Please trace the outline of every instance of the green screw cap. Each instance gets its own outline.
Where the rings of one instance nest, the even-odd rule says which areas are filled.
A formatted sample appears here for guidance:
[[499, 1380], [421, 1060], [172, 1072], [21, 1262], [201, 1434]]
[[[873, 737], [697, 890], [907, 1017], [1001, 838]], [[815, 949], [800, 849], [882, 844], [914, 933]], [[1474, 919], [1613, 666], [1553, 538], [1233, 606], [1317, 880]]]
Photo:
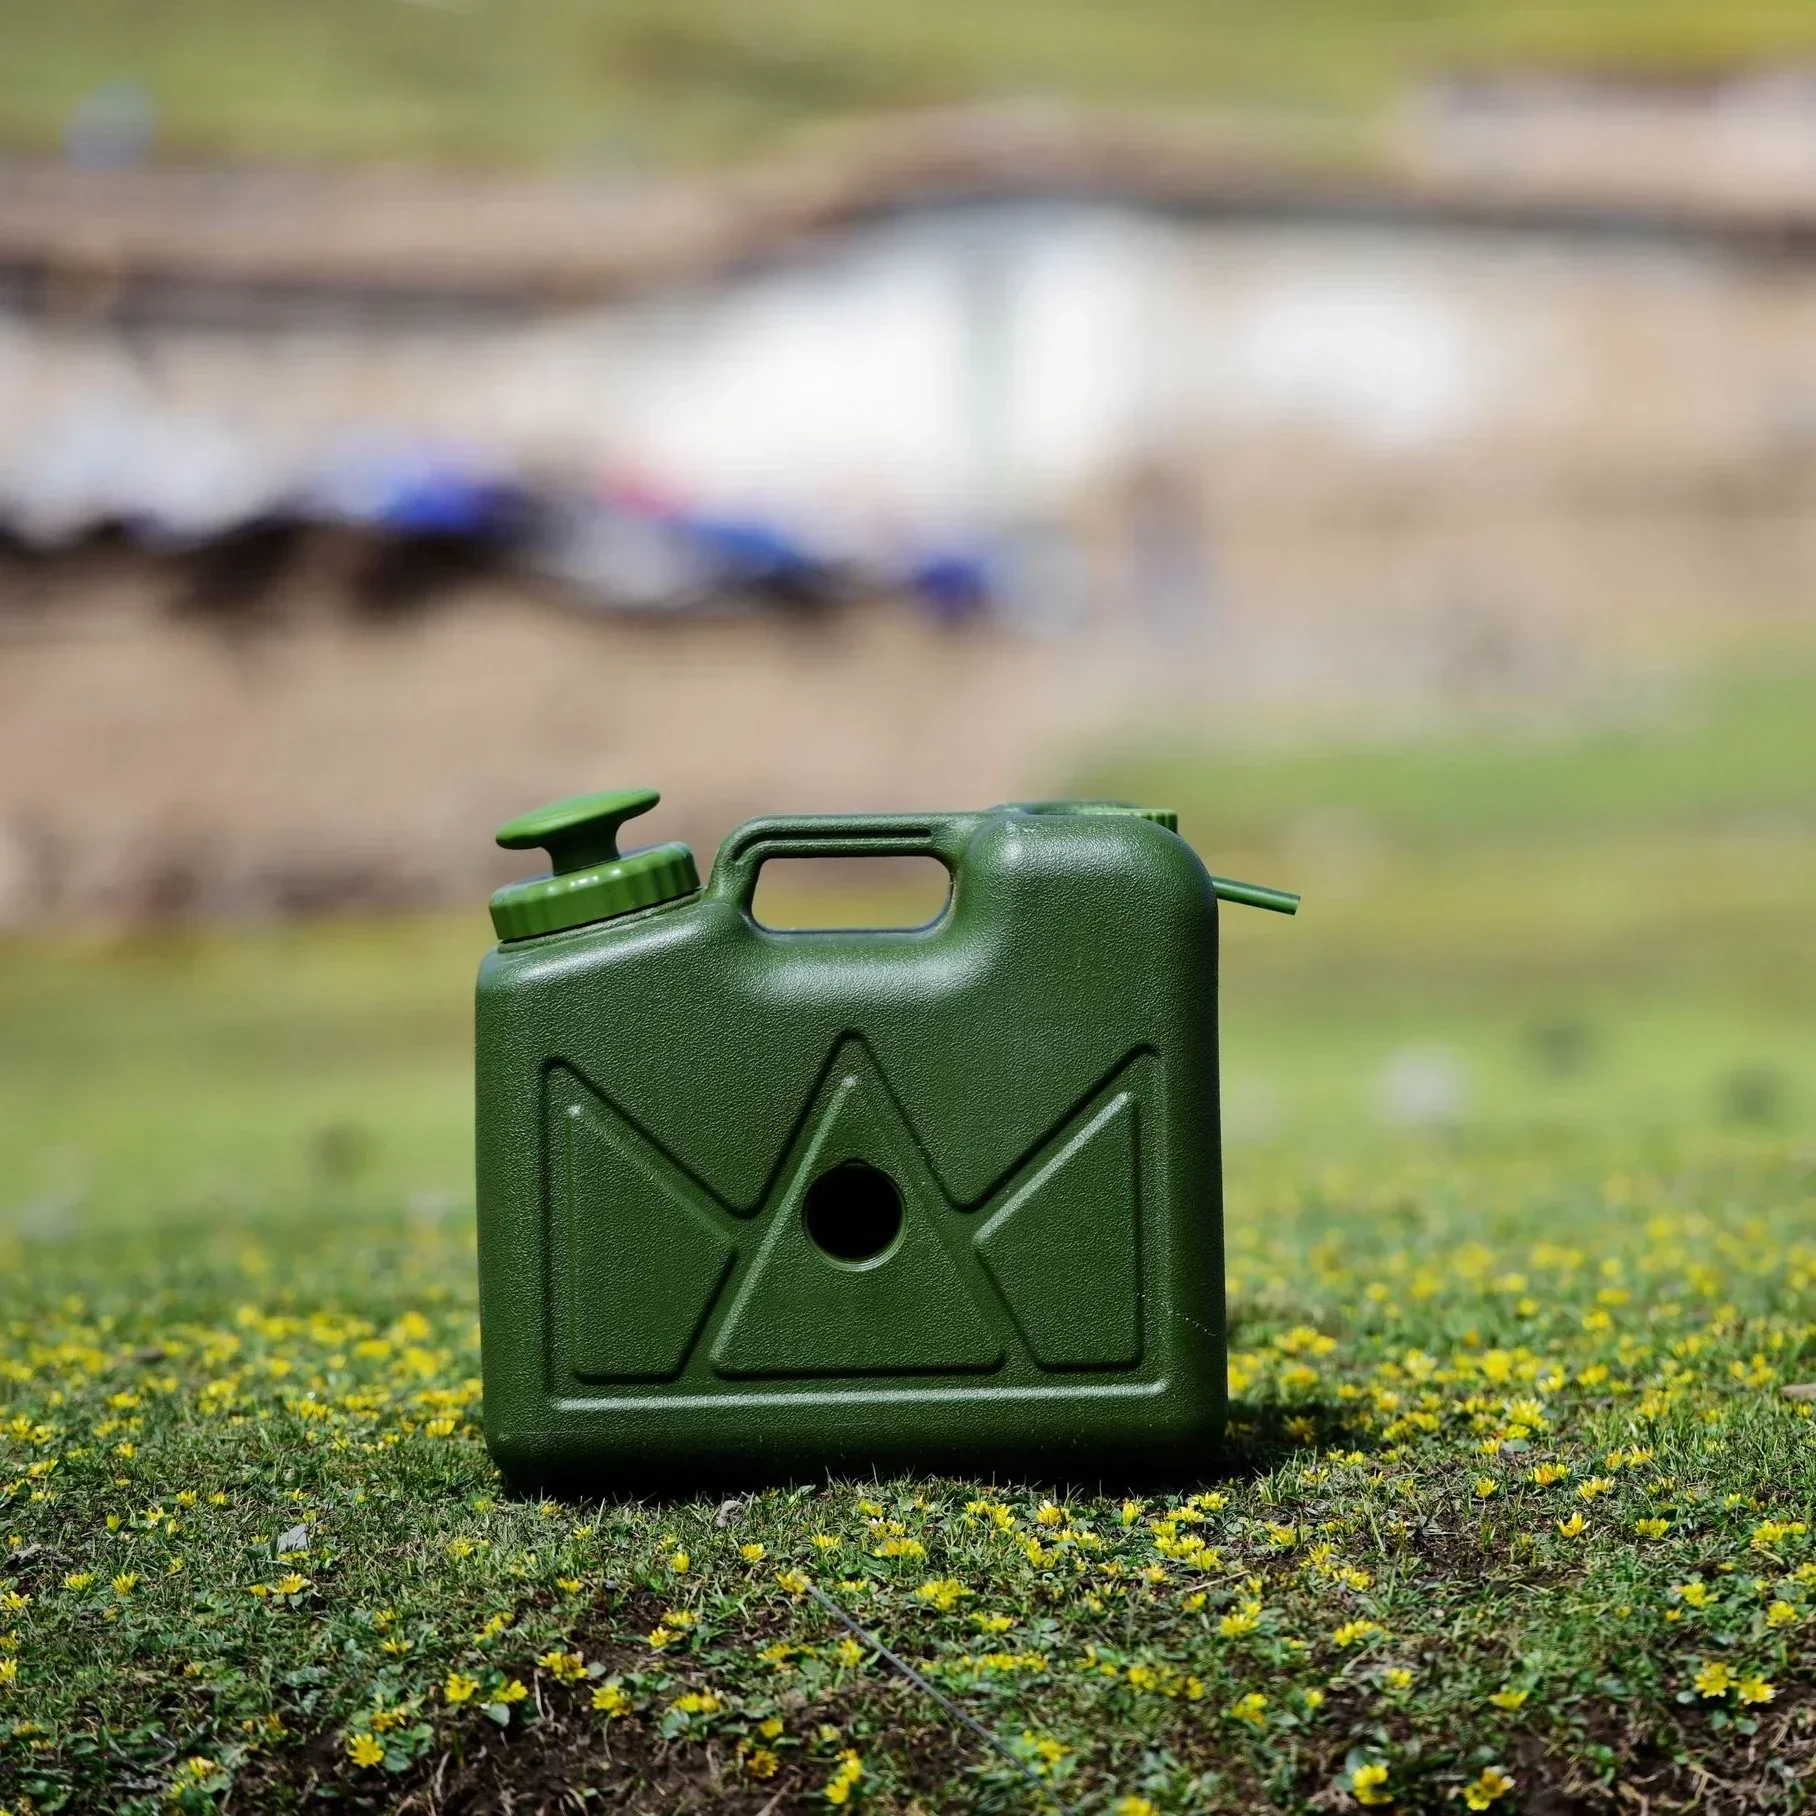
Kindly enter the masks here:
[[653, 808], [661, 798], [657, 790], [644, 788], [574, 796], [515, 818], [499, 829], [495, 841], [506, 850], [544, 848], [551, 858], [552, 872], [501, 887], [490, 900], [493, 925], [501, 941], [519, 940], [597, 922], [673, 900], [697, 891], [700, 883], [691, 849], [680, 843], [658, 845], [620, 855], [616, 844], [622, 823]]

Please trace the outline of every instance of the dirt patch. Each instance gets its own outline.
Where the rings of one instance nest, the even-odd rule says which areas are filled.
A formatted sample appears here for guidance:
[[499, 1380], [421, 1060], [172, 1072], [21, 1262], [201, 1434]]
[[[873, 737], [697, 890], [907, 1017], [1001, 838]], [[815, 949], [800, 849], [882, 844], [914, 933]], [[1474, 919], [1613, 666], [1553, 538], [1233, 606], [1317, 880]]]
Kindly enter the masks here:
[[[417, 1816], [476, 1816], [502, 1810], [517, 1816], [549, 1816], [586, 1806], [646, 1816], [713, 1811], [732, 1816], [774, 1816], [828, 1808], [822, 1793], [835, 1761], [828, 1751], [779, 1746], [773, 1776], [752, 1777], [733, 1733], [673, 1740], [649, 1712], [608, 1720], [593, 1712], [584, 1693], [553, 1693], [526, 1664], [518, 1673], [537, 1688], [508, 1729], [480, 1719], [453, 1726], [408, 1772], [351, 1776], [340, 1731], [321, 1731], [291, 1751], [257, 1760], [242, 1772], [225, 1809], [247, 1811], [300, 1807]], [[914, 1690], [892, 1677], [879, 1677], [846, 1695], [813, 1705], [810, 1720], [848, 1730], [856, 1719], [888, 1737], [888, 1750], [906, 1777], [906, 1799], [893, 1798], [895, 1807], [952, 1808], [952, 1788], [977, 1749], [966, 1739], [955, 1738]], [[603, 1597], [574, 1625], [573, 1643], [610, 1675], [649, 1668], [650, 1652], [643, 1635], [659, 1622], [665, 1603], [644, 1590], [634, 1590], [617, 1598]], [[738, 1635], [752, 1650], [785, 1631], [789, 1622], [780, 1608], [758, 1608]], [[707, 1687], [706, 1672], [680, 1670], [668, 1694]]]

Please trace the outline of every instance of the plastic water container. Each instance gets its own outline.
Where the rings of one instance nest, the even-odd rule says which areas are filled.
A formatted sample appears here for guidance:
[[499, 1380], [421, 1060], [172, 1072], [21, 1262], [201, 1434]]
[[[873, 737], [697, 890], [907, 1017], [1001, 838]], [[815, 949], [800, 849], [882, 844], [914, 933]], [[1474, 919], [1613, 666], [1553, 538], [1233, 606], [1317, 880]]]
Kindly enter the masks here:
[[[1083, 1476], [1194, 1467], [1222, 1436], [1225, 1390], [1217, 1027], [1218, 894], [1289, 909], [1297, 898], [1211, 878], [1166, 811], [1087, 802], [1008, 805], [975, 812], [762, 818], [728, 835], [702, 888], [689, 849], [672, 843], [619, 855], [618, 827], [659, 798], [644, 790], [576, 798], [513, 821], [498, 834], [506, 848], [547, 847], [553, 871], [498, 891], [491, 907], [500, 942], [482, 962], [477, 991], [477, 1178], [486, 1437], [498, 1465], [520, 1486], [600, 1489], [900, 1469]], [[759, 870], [771, 858], [884, 856], [934, 857], [951, 873], [950, 899], [932, 923], [911, 929], [778, 932], [752, 916]]]

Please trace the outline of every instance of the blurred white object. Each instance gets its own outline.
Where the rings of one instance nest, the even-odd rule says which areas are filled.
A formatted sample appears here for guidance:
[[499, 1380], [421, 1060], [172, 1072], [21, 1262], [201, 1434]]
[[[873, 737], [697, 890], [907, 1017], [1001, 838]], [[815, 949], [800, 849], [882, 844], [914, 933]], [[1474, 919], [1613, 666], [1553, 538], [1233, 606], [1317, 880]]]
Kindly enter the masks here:
[[1456, 1048], [1436, 1043], [1413, 1043], [1397, 1049], [1384, 1061], [1378, 1076], [1377, 1106], [1384, 1121], [1407, 1127], [1441, 1126], [1459, 1121], [1467, 1109], [1470, 1096], [1470, 1079], [1466, 1062]]
[[1413, 447], [1445, 438], [1465, 427], [1474, 411], [1476, 354], [1459, 311], [1437, 294], [1404, 277], [1352, 273], [1288, 280], [1254, 298], [1236, 319], [1224, 363], [1230, 407], [1246, 416], [1283, 418], [1336, 427], [1380, 448]]
[[0, 507], [17, 535], [41, 547], [61, 546], [106, 523], [129, 523], [151, 540], [178, 545], [203, 541], [256, 517], [275, 503], [281, 483], [257, 448], [222, 422], [197, 414], [161, 411], [111, 387], [74, 397], [17, 455], [10, 479], [0, 487]]
[[601, 420], [620, 460], [651, 471], [713, 509], [767, 514], [831, 537], [858, 536], [880, 500], [894, 513], [948, 531], [988, 531], [1053, 502], [1119, 458], [1136, 431], [1143, 400], [1155, 391], [1153, 318], [1176, 236], [1163, 226], [1105, 209], [1024, 207], [933, 215], [857, 233], [840, 248], [788, 269], [756, 274], [722, 291], [638, 310], [600, 394]]
[[699, 602], [711, 591], [714, 575], [702, 552], [670, 522], [654, 515], [613, 507], [609, 502], [587, 498], [564, 500], [538, 526], [524, 551], [533, 569], [572, 587], [586, 599], [620, 610], [677, 610]]

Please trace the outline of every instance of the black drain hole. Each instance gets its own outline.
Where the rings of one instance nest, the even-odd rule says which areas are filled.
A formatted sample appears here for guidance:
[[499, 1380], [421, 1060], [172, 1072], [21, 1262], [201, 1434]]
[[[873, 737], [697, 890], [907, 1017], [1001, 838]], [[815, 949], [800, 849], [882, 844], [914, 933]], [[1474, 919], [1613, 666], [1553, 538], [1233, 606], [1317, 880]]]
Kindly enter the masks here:
[[825, 1253], [842, 1262], [863, 1262], [881, 1254], [895, 1241], [902, 1224], [901, 1197], [893, 1181], [880, 1169], [861, 1161], [846, 1161], [816, 1179], [805, 1197], [804, 1220], [809, 1236]]

